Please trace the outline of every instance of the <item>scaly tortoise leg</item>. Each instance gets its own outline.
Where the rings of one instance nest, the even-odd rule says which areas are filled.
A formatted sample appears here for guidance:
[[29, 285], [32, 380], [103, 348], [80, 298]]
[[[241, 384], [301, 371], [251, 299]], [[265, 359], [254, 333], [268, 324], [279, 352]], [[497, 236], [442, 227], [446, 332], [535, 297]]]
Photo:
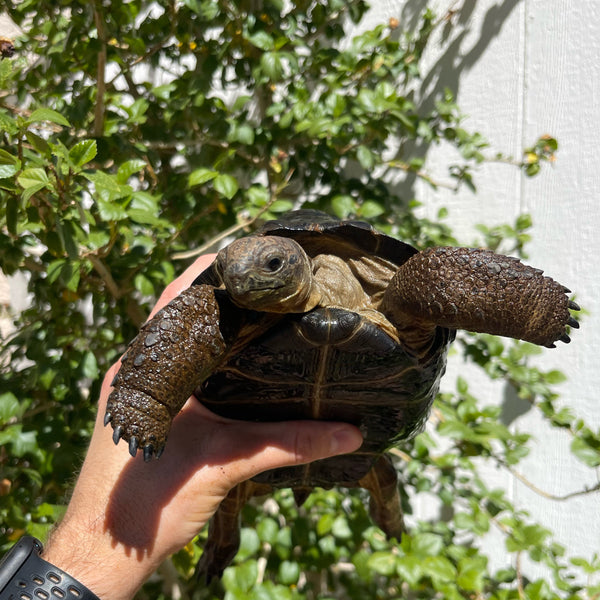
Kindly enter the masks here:
[[138, 447], [143, 449], [144, 460], [150, 460], [153, 454], [159, 457], [163, 450], [172, 420], [193, 392], [224, 358], [227, 346], [220, 329], [220, 307], [213, 287], [209, 285], [193, 285], [174, 299], [145, 324], [131, 343], [122, 360], [122, 364], [112, 384], [114, 388], [109, 397], [104, 423], [111, 423], [114, 430], [113, 437], [116, 444], [122, 438], [129, 442], [129, 452], [135, 457]]
[[196, 568], [196, 577], [199, 579], [205, 576], [207, 585], [214, 578], [220, 578], [224, 570], [231, 562], [238, 551], [240, 542], [240, 511], [252, 496], [266, 495], [272, 492], [272, 486], [265, 484], [261, 484], [248, 480], [234, 487], [224, 499], [210, 521], [207, 541], [204, 545], [203, 552]]
[[396, 470], [393, 465], [389, 456], [382, 455], [367, 474], [357, 484], [370, 492], [369, 512], [372, 519], [383, 531], [388, 538], [395, 538], [400, 541], [402, 535], [406, 530], [404, 524]]
[[382, 311], [402, 330], [416, 326], [425, 330], [440, 326], [498, 335], [525, 340], [542, 346], [553, 347], [556, 340], [571, 341], [566, 332], [566, 326], [577, 328], [579, 324], [570, 315], [569, 309], [579, 310], [578, 306], [566, 297], [569, 290], [552, 279], [544, 276], [542, 271], [523, 264], [518, 259], [504, 256], [482, 249], [440, 247], [425, 250], [411, 257], [400, 267], [390, 283], [382, 301]]

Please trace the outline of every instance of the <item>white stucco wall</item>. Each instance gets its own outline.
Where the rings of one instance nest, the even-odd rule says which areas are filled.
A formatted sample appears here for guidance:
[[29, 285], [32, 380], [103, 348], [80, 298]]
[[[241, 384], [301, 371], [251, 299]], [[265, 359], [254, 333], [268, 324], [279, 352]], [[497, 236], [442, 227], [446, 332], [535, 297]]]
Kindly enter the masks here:
[[[521, 150], [547, 132], [560, 141], [556, 164], [544, 168], [540, 176], [528, 180], [514, 168], [499, 164], [485, 164], [477, 172], [478, 196], [465, 189], [456, 195], [442, 189], [435, 191], [420, 182], [405, 191], [424, 201], [424, 213], [433, 220], [440, 206], [450, 207], [449, 221], [458, 237], [467, 244], [476, 239], [475, 224], [513, 223], [518, 213], [527, 212], [533, 216], [533, 242], [528, 246], [529, 262], [572, 289], [588, 314], [570, 344], [545, 351], [537, 361], [542, 369], [560, 368], [570, 379], [559, 387], [563, 401], [595, 428], [600, 427], [600, 406], [596, 379], [600, 349], [600, 271], [597, 258], [600, 248], [600, 152], [600, 14], [596, 0], [464, 0], [438, 0], [433, 3], [439, 14], [455, 8], [452, 27], [441, 28], [430, 46], [424, 73], [435, 76], [426, 80], [425, 95], [436, 85], [457, 90], [457, 103], [466, 115], [465, 128], [483, 133], [493, 149], [520, 158]], [[524, 412], [506, 388], [481, 379], [476, 373], [470, 377], [473, 392], [490, 403], [503, 402], [514, 427], [535, 434], [534, 453], [518, 468], [537, 487], [557, 496], [597, 484], [600, 474], [583, 466], [568, 453], [570, 437], [545, 425], [534, 411]], [[488, 475], [494, 486], [510, 490], [511, 499], [556, 533], [556, 538], [572, 554], [589, 558], [600, 551], [600, 492], [559, 503], [543, 498], [506, 473], [494, 471]], [[396, 16], [403, 25], [413, 24], [427, 2], [416, 0], [388, 0], [374, 3], [369, 18], [372, 25]], [[442, 148], [429, 152], [429, 169], [443, 178], [446, 164], [455, 157]], [[466, 372], [460, 358], [453, 357], [443, 385], [452, 386], [456, 374]], [[500, 543], [494, 557], [500, 565], [508, 560]], [[420, 499], [420, 514], [427, 514], [429, 499]]]

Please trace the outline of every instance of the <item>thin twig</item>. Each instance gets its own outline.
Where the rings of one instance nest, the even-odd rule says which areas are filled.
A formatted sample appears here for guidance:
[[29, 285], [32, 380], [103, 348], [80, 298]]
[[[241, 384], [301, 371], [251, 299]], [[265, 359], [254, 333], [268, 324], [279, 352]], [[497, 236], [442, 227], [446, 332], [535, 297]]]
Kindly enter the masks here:
[[448, 182], [443, 182], [435, 180], [427, 173], [420, 169], [416, 169], [409, 164], [401, 160], [395, 159], [387, 162], [387, 167], [390, 169], [398, 169], [408, 173], [412, 173], [430, 185], [435, 189], [440, 188], [448, 189], [453, 191], [457, 191], [457, 184], [452, 184]]
[[212, 238], [202, 245], [194, 249], [182, 252], [174, 253], [171, 257], [172, 260], [183, 260], [196, 257], [210, 250], [211, 249], [224, 239], [251, 225], [260, 215], [259, 214], [254, 217], [240, 222], [228, 228]]
[[253, 217], [243, 220], [227, 229], [209, 240], [199, 247], [192, 250], [176, 253], [170, 256], [172, 260], [183, 260], [195, 257], [201, 255], [211, 249], [224, 239], [239, 232], [240, 230], [248, 228], [260, 218], [273, 204], [277, 199], [279, 194], [287, 185], [293, 173], [293, 169], [287, 173], [283, 182], [277, 186], [276, 190], [272, 193], [271, 197], [264, 207], [259, 210]]
[[118, 300], [123, 296], [123, 293], [113, 278], [111, 274], [99, 257], [93, 254], [88, 254], [86, 258], [90, 261], [93, 267], [100, 276], [113, 297]]
[[520, 598], [525, 598], [523, 580], [523, 576], [521, 566], [521, 551], [518, 551], [516, 555], [516, 562], [515, 566], [517, 582], [517, 587], [518, 593]]
[[97, 64], [97, 90], [95, 111], [94, 124], [94, 137], [102, 137], [104, 130], [104, 122], [105, 106], [104, 102], [105, 90], [105, 70], [107, 58], [106, 40], [106, 36], [103, 18], [98, 8], [98, 2], [94, 7], [94, 19], [96, 27], [98, 39], [100, 43], [100, 49], [98, 53]]
[[542, 497], [555, 501], [565, 501], [578, 496], [585, 495], [599, 491], [600, 491], [600, 482], [591, 488], [585, 487], [583, 489], [560, 496], [545, 491], [538, 487], [530, 481], [523, 475], [499, 459], [498, 463], [509, 471], [513, 476], [530, 489]]

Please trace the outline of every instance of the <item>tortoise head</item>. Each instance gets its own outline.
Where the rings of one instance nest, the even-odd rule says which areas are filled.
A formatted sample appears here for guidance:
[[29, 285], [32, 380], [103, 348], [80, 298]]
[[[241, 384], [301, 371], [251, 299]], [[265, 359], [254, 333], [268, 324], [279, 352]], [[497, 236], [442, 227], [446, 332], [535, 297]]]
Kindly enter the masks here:
[[242, 307], [254, 310], [279, 313], [304, 312], [315, 307], [320, 298], [313, 279], [311, 260], [300, 245], [292, 239], [276, 236], [251, 236], [234, 241], [217, 254], [217, 269], [233, 302]]

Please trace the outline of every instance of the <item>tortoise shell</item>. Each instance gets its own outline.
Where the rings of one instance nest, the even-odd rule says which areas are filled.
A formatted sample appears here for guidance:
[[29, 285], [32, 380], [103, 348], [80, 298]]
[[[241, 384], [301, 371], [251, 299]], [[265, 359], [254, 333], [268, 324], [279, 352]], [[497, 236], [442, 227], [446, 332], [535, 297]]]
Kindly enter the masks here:
[[[279, 469], [259, 475], [254, 480], [282, 487], [327, 487], [354, 484], [367, 473], [378, 456], [390, 446], [411, 438], [423, 429], [445, 368], [447, 348], [454, 337], [454, 330], [438, 326], [435, 337], [426, 354], [417, 356], [363, 315], [339, 307], [318, 307], [306, 313], [285, 315], [259, 337], [244, 347], [211, 375], [195, 392], [199, 400], [213, 412], [229, 418], [262, 421], [313, 419], [348, 422], [359, 426], [364, 438], [363, 446], [354, 454], [330, 458], [304, 466]], [[328, 253], [345, 255], [349, 249], [388, 260], [399, 266], [418, 251], [413, 247], [379, 232], [366, 222], [338, 220], [318, 211], [302, 210], [282, 219], [267, 222], [255, 235], [288, 237], [297, 241], [309, 255]], [[218, 286], [223, 283], [213, 266], [199, 276], [195, 284], [210, 282]]]

